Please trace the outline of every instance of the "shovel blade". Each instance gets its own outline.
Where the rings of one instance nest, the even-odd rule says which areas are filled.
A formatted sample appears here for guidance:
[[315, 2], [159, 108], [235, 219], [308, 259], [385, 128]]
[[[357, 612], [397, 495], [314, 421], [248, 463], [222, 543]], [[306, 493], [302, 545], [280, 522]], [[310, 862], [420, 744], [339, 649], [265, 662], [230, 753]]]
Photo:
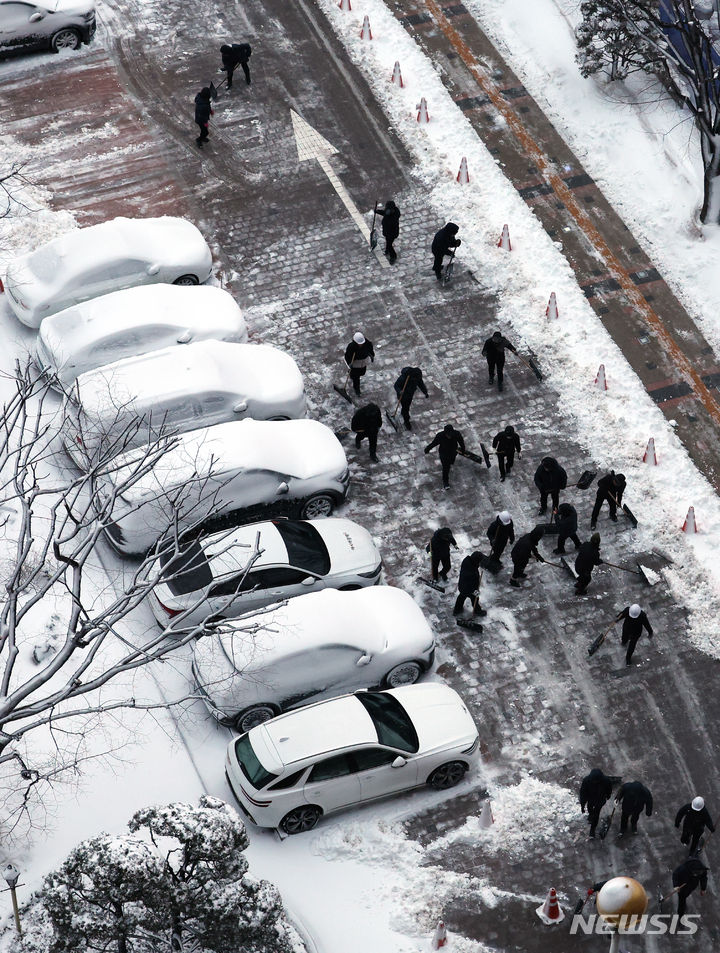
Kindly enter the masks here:
[[336, 392], [348, 402], [352, 404], [353, 402], [346, 389], [347, 388], [334, 384], [333, 383], [333, 387]]
[[595, 478], [597, 471], [584, 470], [577, 482], [577, 487], [582, 490], [589, 488]]
[[459, 627], [465, 628], [472, 631], [481, 632], [483, 631], [483, 626], [482, 624], [469, 619], [457, 619], [456, 622]]
[[574, 580], [578, 580], [578, 576], [574, 569], [567, 561], [563, 556], [560, 561], [562, 566], [569, 574]]
[[385, 412], [385, 416], [395, 432], [399, 432], [398, 424], [397, 423], [395, 417], [386, 411]]
[[643, 581], [649, 586], [655, 586], [660, 580], [660, 576], [655, 571], [644, 566], [637, 562], [638, 571]]

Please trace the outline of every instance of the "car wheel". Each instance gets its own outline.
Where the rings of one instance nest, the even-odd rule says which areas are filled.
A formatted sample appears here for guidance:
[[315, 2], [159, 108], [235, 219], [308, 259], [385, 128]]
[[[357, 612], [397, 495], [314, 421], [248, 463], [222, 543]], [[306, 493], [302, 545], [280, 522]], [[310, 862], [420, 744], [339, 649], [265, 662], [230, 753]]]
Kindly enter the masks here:
[[300, 510], [300, 519], [313, 519], [329, 517], [332, 513], [335, 506], [335, 502], [332, 496], [328, 494], [317, 494], [304, 501]]
[[390, 670], [386, 675], [384, 679], [384, 684], [391, 688], [396, 688], [401, 686], [414, 684], [420, 677], [422, 670], [420, 664], [414, 661], [408, 661], [399, 664]]
[[339, 591], [347, 592], [348, 591], [355, 591], [359, 590], [364, 587], [357, 584], [349, 584], [344, 586], [339, 587]]
[[62, 49], [68, 49], [73, 50], [78, 49], [81, 43], [81, 36], [74, 30], [69, 28], [60, 30], [52, 36], [50, 43], [52, 51], [58, 52]]
[[246, 709], [238, 714], [234, 720], [233, 724], [237, 731], [244, 734], [253, 728], [273, 718], [278, 712], [276, 708], [269, 704], [259, 704]]
[[174, 285], [189, 286], [195, 286], [199, 284], [199, 279], [195, 275], [189, 274], [185, 274], [176, 279], [173, 283]]
[[267, 419], [270, 421], [287, 421], [291, 419], [290, 417], [283, 415], [278, 415], [280, 416], [275, 416]]
[[442, 765], [435, 769], [428, 778], [427, 783], [436, 790], [443, 790], [448, 789], [458, 784], [464, 777], [467, 767], [464, 763], [457, 761], [453, 761]]
[[315, 806], [304, 806], [293, 810], [284, 816], [280, 823], [280, 827], [286, 834], [291, 835], [309, 831], [315, 827], [322, 814], [321, 809]]

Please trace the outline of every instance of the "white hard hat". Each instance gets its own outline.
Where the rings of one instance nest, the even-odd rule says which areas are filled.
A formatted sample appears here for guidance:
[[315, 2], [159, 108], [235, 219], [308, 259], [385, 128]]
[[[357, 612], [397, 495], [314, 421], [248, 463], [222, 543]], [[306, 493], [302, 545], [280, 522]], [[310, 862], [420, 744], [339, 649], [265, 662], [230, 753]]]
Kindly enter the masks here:
[[509, 511], [505, 510], [498, 513], [500, 521], [505, 525], [508, 525], [512, 520]]
[[642, 611], [640, 605], [636, 604], [632, 604], [629, 608], [629, 616], [634, 619], [638, 618]]
[[704, 810], [705, 803], [703, 798], [698, 796], [693, 799], [691, 805], [693, 810], [698, 811]]
[[364, 335], [360, 332], [356, 332], [353, 337], [353, 341], [359, 345], [365, 344], [365, 339]]

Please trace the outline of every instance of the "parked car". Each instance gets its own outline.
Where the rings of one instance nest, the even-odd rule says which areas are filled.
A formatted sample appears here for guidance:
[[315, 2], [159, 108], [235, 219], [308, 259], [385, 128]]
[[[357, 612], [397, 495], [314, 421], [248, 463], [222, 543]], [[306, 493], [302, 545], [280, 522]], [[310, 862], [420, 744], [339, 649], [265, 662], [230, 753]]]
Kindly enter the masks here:
[[393, 587], [378, 585], [353, 591], [330, 589], [296, 597], [273, 609], [224, 623], [217, 631], [196, 641], [192, 666], [195, 683], [213, 717], [243, 733], [285, 710], [363, 688], [386, 688], [415, 683], [434, 664], [435, 638], [423, 612], [408, 593]]
[[382, 692], [358, 692], [327, 700], [279, 716], [250, 730], [228, 744], [225, 769], [231, 787], [242, 809], [256, 826], [280, 829], [289, 835], [313, 829], [321, 816], [355, 805], [427, 784], [440, 791], [458, 784], [479, 758], [479, 733], [466, 707], [455, 691], [441, 683], [424, 682]]
[[[355, 589], [379, 582], [382, 566], [381, 555], [369, 532], [358, 524], [346, 519], [331, 518], [309, 521], [283, 519], [249, 524], [186, 542], [179, 547], [161, 540], [158, 556], [160, 579], [148, 597], [151, 608], [160, 625], [182, 628], [194, 625], [208, 618], [232, 618], [282, 600], [324, 589]], [[260, 553], [248, 569], [248, 562], [257, 539]]]
[[210, 250], [199, 230], [190, 222], [176, 217], [138, 219], [121, 218], [69, 232], [10, 262], [7, 272], [5, 285], [10, 305], [20, 322], [37, 329], [43, 319], [75, 304], [119, 290], [144, 284], [169, 283], [194, 285], [205, 282], [212, 274], [212, 258]]
[[278, 514], [306, 519], [328, 516], [346, 498], [350, 477], [344, 450], [332, 431], [317, 421], [262, 422], [247, 419], [179, 435], [171, 448], [161, 455], [149, 473], [137, 476], [138, 462], [147, 457], [147, 447], [121, 455], [96, 480], [97, 494], [107, 500], [116, 495], [112, 522], [104, 528], [108, 539], [117, 551], [127, 554], [142, 554], [154, 545], [173, 522], [180, 534], [201, 523], [210, 531]]
[[200, 341], [180, 349], [172, 347], [116, 362], [81, 375], [65, 398], [61, 428], [63, 444], [76, 465], [82, 469], [135, 447], [150, 443], [160, 437], [194, 430], [237, 419], [284, 420], [301, 418], [307, 413], [302, 376], [294, 360], [287, 354], [269, 345], [232, 344], [216, 341]]
[[40, 3], [17, 2], [13, 0], [0, 0], [0, 55], [22, 50], [45, 49], [57, 52], [63, 49], [76, 49], [83, 43], [89, 44], [96, 31], [95, 3], [88, 0], [49, 0]]
[[210, 339], [232, 343], [247, 343], [248, 331], [241, 310], [229, 292], [210, 285], [191, 287], [166, 284], [156, 284], [121, 290], [67, 308], [42, 320], [35, 346], [35, 362], [52, 383], [67, 389], [81, 374], [117, 361], [174, 346]]

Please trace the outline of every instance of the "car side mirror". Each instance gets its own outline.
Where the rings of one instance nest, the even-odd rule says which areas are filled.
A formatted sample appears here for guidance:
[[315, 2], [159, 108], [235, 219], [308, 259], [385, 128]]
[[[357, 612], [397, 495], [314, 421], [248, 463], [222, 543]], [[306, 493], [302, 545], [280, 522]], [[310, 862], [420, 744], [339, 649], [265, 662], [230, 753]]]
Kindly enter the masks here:
[[301, 580], [301, 585], [305, 586], [309, 586], [313, 585], [316, 581], [314, 577], [310, 576], [308, 576]]
[[391, 767], [394, 768], [399, 768], [404, 766], [407, 764], [407, 760], [401, 756], [399, 756], [392, 762]]
[[29, 17], [29, 22], [34, 23], [44, 19], [45, 15], [44, 13], [37, 11]]
[[237, 414], [243, 413], [248, 409], [248, 404], [246, 400], [242, 400], [238, 402], [233, 406], [233, 412]]
[[285, 482], [281, 482], [276, 490], [276, 494], [281, 495], [289, 493], [289, 485]]
[[160, 265], [155, 263], [148, 266], [147, 270], [147, 274], [152, 276], [157, 275], [160, 269]]
[[362, 654], [355, 664], [359, 667], [364, 666], [368, 664], [372, 661], [372, 655], [368, 654]]
[[178, 344], [183, 344], [188, 343], [192, 340], [193, 332], [189, 329], [187, 329], [179, 335], [176, 340]]

